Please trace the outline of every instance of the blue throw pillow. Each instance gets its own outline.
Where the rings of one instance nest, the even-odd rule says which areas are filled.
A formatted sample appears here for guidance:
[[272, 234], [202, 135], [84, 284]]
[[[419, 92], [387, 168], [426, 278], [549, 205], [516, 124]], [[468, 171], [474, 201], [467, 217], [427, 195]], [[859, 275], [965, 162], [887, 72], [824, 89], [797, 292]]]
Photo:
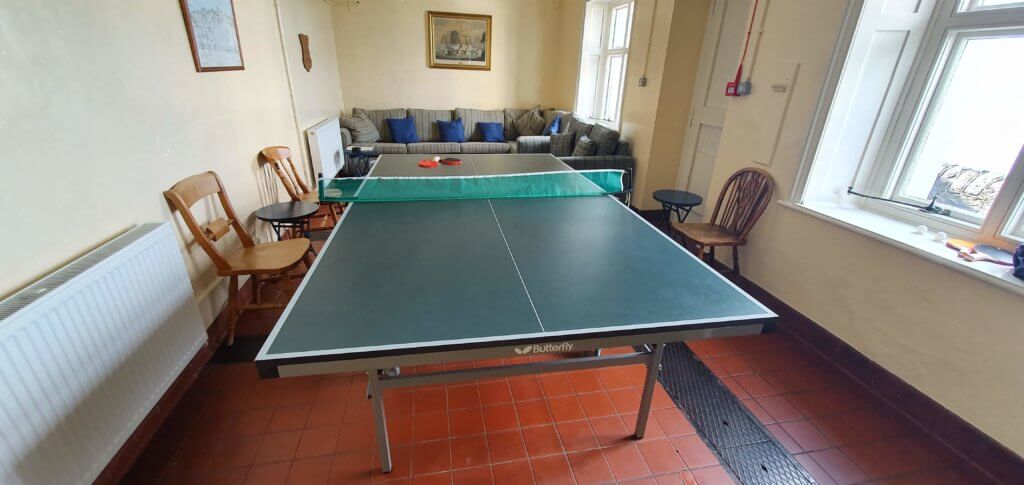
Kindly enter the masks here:
[[547, 131], [547, 134], [558, 134], [560, 131], [561, 120], [561, 116], [556, 116], [553, 120]]
[[505, 142], [504, 133], [504, 128], [502, 123], [494, 122], [478, 122], [477, 125], [483, 136], [483, 142]]
[[413, 116], [402, 119], [386, 119], [389, 128], [395, 143], [417, 143], [420, 141], [416, 132]]
[[464, 124], [461, 118], [451, 121], [436, 120], [440, 132], [441, 142], [455, 142], [460, 143], [466, 141], [465, 136]]

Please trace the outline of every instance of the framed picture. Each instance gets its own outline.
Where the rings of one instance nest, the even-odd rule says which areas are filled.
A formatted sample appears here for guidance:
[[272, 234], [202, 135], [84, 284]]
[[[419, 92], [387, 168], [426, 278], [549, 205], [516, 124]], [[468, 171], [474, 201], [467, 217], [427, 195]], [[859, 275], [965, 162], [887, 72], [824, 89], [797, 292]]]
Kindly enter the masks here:
[[479, 15], [429, 11], [427, 15], [428, 47], [428, 64], [432, 68], [490, 70], [491, 62], [491, 48], [492, 36], [490, 15]]
[[183, 14], [192, 54], [197, 72], [225, 71], [230, 70], [243, 70], [244, 66], [234, 9], [232, 0], [179, 0]]

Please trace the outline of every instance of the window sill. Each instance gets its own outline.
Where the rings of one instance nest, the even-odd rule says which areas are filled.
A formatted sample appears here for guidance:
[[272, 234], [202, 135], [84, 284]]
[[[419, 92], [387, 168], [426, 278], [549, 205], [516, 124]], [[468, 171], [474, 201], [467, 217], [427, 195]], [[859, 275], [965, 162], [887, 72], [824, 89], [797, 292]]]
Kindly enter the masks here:
[[1012, 276], [1013, 268], [986, 262], [967, 262], [957, 256], [957, 252], [946, 247], [944, 243], [934, 241], [930, 235], [921, 235], [914, 232], [914, 225], [903, 222], [875, 213], [854, 208], [846, 208], [824, 203], [802, 204], [786, 201], [779, 201], [780, 205], [796, 211], [837, 225], [857, 233], [901, 249], [938, 264], [1014, 293], [1024, 296], [1024, 281]]

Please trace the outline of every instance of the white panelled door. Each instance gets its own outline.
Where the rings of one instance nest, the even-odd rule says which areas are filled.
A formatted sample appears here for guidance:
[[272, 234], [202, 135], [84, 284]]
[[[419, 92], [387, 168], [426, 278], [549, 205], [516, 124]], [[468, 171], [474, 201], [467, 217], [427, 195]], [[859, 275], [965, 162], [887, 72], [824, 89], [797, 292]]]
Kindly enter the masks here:
[[[753, 0], [715, 0], [708, 19], [692, 102], [688, 128], [684, 140], [676, 186], [706, 198], [717, 152], [729, 98], [724, 95], [726, 84], [734, 78], [745, 38]], [[715, 202], [706, 200], [704, 204], [695, 208], [691, 216], [693, 221], [703, 217], [705, 210], [710, 211]]]

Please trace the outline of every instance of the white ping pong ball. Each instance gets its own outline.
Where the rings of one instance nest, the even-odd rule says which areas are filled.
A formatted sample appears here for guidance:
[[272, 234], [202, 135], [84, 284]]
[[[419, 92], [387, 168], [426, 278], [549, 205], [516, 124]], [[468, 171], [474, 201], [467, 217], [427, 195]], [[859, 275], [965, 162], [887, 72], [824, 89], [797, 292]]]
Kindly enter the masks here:
[[917, 234], [923, 235], [928, 233], [928, 229], [927, 226], [923, 225], [919, 225], [915, 227], [914, 232]]
[[438, 156], [434, 156], [433, 159], [433, 161], [438, 162], [442, 159]]

